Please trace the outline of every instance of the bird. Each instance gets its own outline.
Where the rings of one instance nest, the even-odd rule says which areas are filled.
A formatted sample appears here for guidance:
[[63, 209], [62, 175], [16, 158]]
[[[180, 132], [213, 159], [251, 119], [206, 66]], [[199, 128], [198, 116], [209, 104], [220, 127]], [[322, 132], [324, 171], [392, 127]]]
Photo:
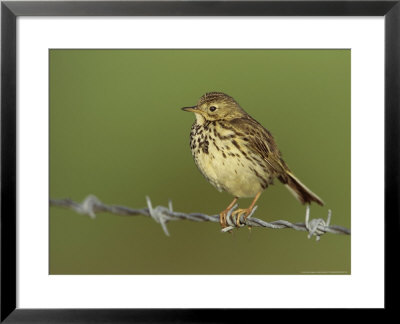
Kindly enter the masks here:
[[222, 92], [209, 92], [200, 97], [196, 105], [182, 108], [182, 110], [195, 113], [195, 119], [190, 132], [190, 149], [196, 165], [206, 179], [219, 191], [225, 191], [234, 196], [233, 200], [219, 215], [220, 224], [222, 228], [227, 228], [227, 215], [235, 205], [239, 198], [253, 198], [252, 202], [248, 208], [239, 208], [231, 214], [236, 217], [236, 225], [239, 226], [241, 217], [245, 223], [261, 194], [276, 179], [283, 183], [301, 204], [310, 204], [314, 202], [322, 206], [325, 203], [296, 177], [282, 158], [282, 155], [271, 133], [245, 111], [234, 98]]

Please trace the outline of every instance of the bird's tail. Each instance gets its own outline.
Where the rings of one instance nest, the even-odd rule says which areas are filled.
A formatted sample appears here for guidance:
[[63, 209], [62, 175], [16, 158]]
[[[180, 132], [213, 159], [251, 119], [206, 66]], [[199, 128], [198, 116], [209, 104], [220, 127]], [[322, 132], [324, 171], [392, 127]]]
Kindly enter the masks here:
[[281, 182], [283, 182], [290, 192], [303, 204], [310, 203], [313, 201], [317, 203], [322, 206], [324, 205], [324, 202], [298, 179], [290, 172], [287, 172], [287, 177], [283, 178], [279, 178]]

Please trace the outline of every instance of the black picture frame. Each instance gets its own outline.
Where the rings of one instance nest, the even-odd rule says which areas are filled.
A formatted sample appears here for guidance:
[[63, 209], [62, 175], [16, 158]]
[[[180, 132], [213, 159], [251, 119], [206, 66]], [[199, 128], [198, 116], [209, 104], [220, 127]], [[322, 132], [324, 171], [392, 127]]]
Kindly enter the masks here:
[[[1, 313], [0, 321], [7, 323], [77, 323], [100, 322], [104, 323], [157, 322], [228, 322], [237, 319], [238, 314], [246, 316], [250, 320], [264, 317], [267, 310], [231, 310], [225, 309], [205, 310], [183, 309], [16, 309], [17, 292], [16, 287], [16, 135], [16, 45], [17, 38], [16, 19], [20, 16], [384, 16], [385, 20], [385, 252], [385, 310], [394, 309], [395, 303], [394, 293], [398, 282], [394, 260], [398, 253], [394, 249], [398, 246], [400, 225], [399, 212], [399, 176], [400, 77], [400, 0], [390, 1], [280, 1], [263, 0], [259, 1], [105, 1], [98, 2], [78, 1], [1, 1], [1, 8]], [[373, 154], [373, 148], [365, 154]]]

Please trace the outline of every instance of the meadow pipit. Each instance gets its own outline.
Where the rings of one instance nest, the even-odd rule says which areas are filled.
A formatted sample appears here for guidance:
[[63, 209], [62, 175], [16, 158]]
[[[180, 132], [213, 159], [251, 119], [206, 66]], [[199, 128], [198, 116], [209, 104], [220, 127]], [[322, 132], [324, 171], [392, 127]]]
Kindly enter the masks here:
[[236, 221], [239, 226], [241, 216], [245, 219], [251, 212], [257, 200], [263, 191], [272, 183], [274, 178], [278, 178], [294, 195], [303, 204], [315, 202], [322, 206], [323, 201], [295, 177], [283, 160], [280, 152], [270, 132], [243, 110], [239, 104], [231, 97], [221, 92], [212, 92], [204, 94], [195, 106], [181, 108], [185, 111], [194, 112], [196, 119], [191, 129], [190, 138], [191, 151], [196, 164], [206, 179], [220, 191], [224, 190], [236, 197], [226, 209], [220, 213], [220, 222], [222, 227], [227, 227], [226, 216], [239, 198], [255, 197], [248, 209], [238, 209], [231, 214], [236, 216]]

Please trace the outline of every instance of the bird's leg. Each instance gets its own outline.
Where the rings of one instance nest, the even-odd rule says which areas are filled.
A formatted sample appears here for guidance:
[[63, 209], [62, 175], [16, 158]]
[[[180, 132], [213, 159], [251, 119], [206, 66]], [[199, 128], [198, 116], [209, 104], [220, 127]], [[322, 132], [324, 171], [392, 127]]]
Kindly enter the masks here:
[[226, 219], [229, 212], [235, 204], [237, 202], [238, 198], [236, 196], [234, 199], [225, 210], [220, 213], [220, 223], [222, 228], [223, 228], [227, 227], [227, 223]]
[[261, 190], [260, 192], [258, 192], [251, 204], [247, 209], [238, 209], [231, 214], [233, 215], [237, 215], [236, 220], [236, 225], [239, 226], [240, 224], [240, 218], [243, 213], [244, 215], [244, 221], [245, 223], [246, 219], [250, 214], [253, 209], [255, 204], [259, 198], [262, 192]]

